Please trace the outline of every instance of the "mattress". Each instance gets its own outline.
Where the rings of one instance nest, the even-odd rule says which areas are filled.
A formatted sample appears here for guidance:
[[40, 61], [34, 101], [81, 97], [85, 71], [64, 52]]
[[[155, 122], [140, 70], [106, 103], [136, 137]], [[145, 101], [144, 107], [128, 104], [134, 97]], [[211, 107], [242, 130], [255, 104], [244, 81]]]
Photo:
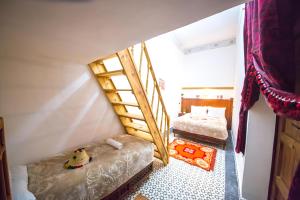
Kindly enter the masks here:
[[179, 130], [192, 133], [201, 135], [211, 137], [222, 140], [226, 140], [228, 136], [227, 127], [227, 122], [225, 117], [213, 117], [207, 116], [193, 115], [190, 113], [188, 113], [184, 115], [175, 119], [173, 123], [173, 128]]
[[67, 153], [28, 165], [28, 175], [29, 180], [28, 189], [39, 199], [71, 200], [78, 199], [100, 199], [108, 195], [128, 180], [147, 166], [153, 161], [153, 144], [143, 140], [126, 134], [115, 137], [114, 139], [123, 143], [123, 148], [118, 150], [107, 144], [101, 143], [97, 143], [91, 144], [85, 147], [86, 152], [94, 159], [88, 164], [80, 168], [71, 170], [69, 169], [64, 169], [63, 164], [69, 157], [71, 153]]

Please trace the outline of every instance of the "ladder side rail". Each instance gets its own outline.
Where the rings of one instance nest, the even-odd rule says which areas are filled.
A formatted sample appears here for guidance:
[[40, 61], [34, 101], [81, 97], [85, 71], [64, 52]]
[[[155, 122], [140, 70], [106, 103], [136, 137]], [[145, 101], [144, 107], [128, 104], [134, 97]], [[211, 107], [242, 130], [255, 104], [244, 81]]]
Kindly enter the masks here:
[[159, 100], [162, 106], [166, 112], [166, 114], [168, 117], [169, 119], [169, 115], [167, 114], [166, 107], [163, 100], [159, 86], [153, 69], [149, 54], [146, 46], [144, 42], [143, 41], [144, 46], [143, 44], [144, 48], [143, 48], [148, 64], [148, 66], [154, 82], [155, 82], [155, 87], [157, 91]]
[[143, 101], [143, 106], [141, 106], [142, 112], [152, 136], [154, 141], [157, 141], [156, 144], [160, 153], [163, 161], [166, 165], [169, 161], [169, 156], [168, 151], [166, 147], [164, 139], [159, 132], [159, 127], [156, 121], [155, 122], [155, 117], [149, 102], [147, 95], [143, 86], [142, 81], [139, 75], [133, 59], [129, 49], [125, 49], [117, 53], [118, 57], [127, 77], [135, 95], [140, 105]]

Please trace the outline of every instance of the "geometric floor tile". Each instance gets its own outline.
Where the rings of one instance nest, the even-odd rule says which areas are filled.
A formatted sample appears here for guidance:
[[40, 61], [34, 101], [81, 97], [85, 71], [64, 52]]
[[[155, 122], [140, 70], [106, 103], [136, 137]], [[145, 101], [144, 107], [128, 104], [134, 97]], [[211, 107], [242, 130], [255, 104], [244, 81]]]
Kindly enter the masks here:
[[231, 135], [229, 132], [229, 137], [227, 142], [226, 151], [221, 149], [217, 149], [216, 161], [214, 171], [209, 172], [180, 160], [170, 157], [170, 162], [166, 167], [159, 160], [155, 159], [154, 164], [154, 168], [148, 179], [143, 182], [133, 193], [128, 196], [127, 200], [133, 200], [139, 193], [150, 200], [225, 200], [239, 200], [237, 179], [236, 175], [234, 153]]
[[158, 199], [161, 200], [188, 200], [192, 199], [199, 200], [223, 200], [225, 195], [225, 151], [218, 149], [214, 171], [209, 172], [198, 167], [189, 164], [183, 161], [172, 158], [170, 158], [170, 162], [167, 166], [163, 166], [161, 162], [155, 159], [154, 166], [154, 171], [150, 174], [149, 179], [144, 182], [128, 199], [133, 200], [136, 195], [140, 193], [149, 199], [154, 200]]

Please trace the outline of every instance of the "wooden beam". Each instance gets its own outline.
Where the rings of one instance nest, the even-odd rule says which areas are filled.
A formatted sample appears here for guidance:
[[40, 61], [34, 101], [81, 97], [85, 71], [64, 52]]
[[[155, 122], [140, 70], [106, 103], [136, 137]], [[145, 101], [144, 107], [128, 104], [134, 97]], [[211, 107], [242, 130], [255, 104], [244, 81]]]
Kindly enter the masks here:
[[[144, 49], [146, 58], [149, 65], [150, 72], [152, 76], [153, 80], [155, 84], [154, 85], [156, 89], [160, 103], [161, 103], [164, 110], [167, 111], [167, 110], [163, 100], [162, 97], [162, 95], [159, 87], [158, 82], [156, 78], [156, 76], [153, 69], [149, 54], [146, 46], [144, 42]], [[168, 121], [169, 120], [169, 116], [167, 114]], [[166, 115], [167, 113], [166, 111]]]
[[123, 113], [117, 113], [119, 116], [133, 119], [141, 120], [145, 120], [143, 116], [142, 115], [138, 115], [125, 112]]
[[131, 128], [126, 128], [128, 134], [138, 137], [139, 137], [147, 141], [154, 143], [153, 139], [151, 135], [151, 134], [136, 130], [135, 130]]
[[151, 108], [153, 108], [154, 101], [155, 93], [155, 84], [154, 82], [153, 88], [151, 102]]
[[114, 93], [127, 91], [128, 92], [132, 91], [132, 89], [103, 89], [105, 92], [110, 93]]
[[135, 107], [139, 107], [140, 106], [136, 103], [129, 102], [115, 101], [110, 102], [114, 105], [122, 105]]
[[147, 71], [146, 84], [145, 88], [146, 90], [146, 94], [148, 94], [148, 89], [149, 75], [150, 70], [149, 67], [149, 63], [147, 66]]
[[[89, 66], [94, 74], [99, 73], [107, 72], [107, 70], [102, 60], [99, 60], [95, 62], [89, 64]], [[105, 91], [105, 88], [111, 88], [110, 91], [112, 91], [116, 90], [116, 88], [113, 82], [109, 77], [104, 77], [106, 78], [99, 78], [97, 79], [99, 84], [101, 88]], [[109, 93], [107, 92], [105, 93], [107, 98], [110, 102], [113, 101], [122, 101], [121, 97], [117, 92], [113, 92]], [[125, 106], [123, 105], [119, 105], [121, 106], [114, 106], [115, 113], [116, 112], [127, 112], [127, 110]], [[128, 122], [132, 122], [133, 121], [129, 118], [124, 118], [119, 120], [122, 123]], [[97, 78], [96, 75], [95, 77]]]
[[131, 122], [132, 123], [127, 123], [123, 125], [126, 127], [133, 128], [134, 129], [149, 133], [150, 132], [147, 126]]
[[154, 152], [154, 157], [155, 157], [162, 160], [161, 156], [160, 156], [159, 152], [155, 151]]
[[186, 86], [181, 88], [183, 89], [181, 90], [203, 90], [207, 89], [220, 90], [234, 90], [234, 87], [232, 86], [218, 86], [214, 87], [210, 86], [212, 87], [208, 86]]
[[142, 60], [143, 60], [144, 47], [144, 45], [142, 42], [141, 44], [141, 51], [139, 63], [139, 75], [141, 76]]
[[110, 71], [102, 73], [96, 74], [97, 77], [108, 77], [115, 76], [124, 75], [124, 70], [116, 70], [114, 71]]
[[113, 59], [111, 58], [116, 58], [117, 57], [116, 53], [103, 57], [101, 60], [103, 61], [104, 60]]
[[159, 152], [162, 156], [162, 161], [163, 161], [165, 165], [169, 163], [169, 157], [168, 152], [165, 146], [163, 141], [164, 141], [160, 134], [159, 129], [156, 123], [155, 118], [152, 112], [152, 110], [148, 101], [147, 96], [143, 88], [143, 85], [140, 79], [137, 71], [128, 49], [118, 52], [117, 54], [125, 72], [134, 94], [137, 100], [138, 101], [145, 120], [147, 124], [154, 141], [159, 150]]
[[155, 151], [159, 152], [158, 151], [158, 150], [155, 144], [153, 144], [154, 150]]

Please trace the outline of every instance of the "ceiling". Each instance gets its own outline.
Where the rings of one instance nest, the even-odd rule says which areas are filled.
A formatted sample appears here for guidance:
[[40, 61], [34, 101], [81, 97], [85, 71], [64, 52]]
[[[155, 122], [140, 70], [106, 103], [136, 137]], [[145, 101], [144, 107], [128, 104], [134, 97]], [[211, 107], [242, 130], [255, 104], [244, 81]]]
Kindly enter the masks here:
[[239, 16], [240, 6], [237, 6], [219, 13], [196, 22], [178, 29], [171, 33], [175, 39], [178, 46], [184, 51], [193, 48], [205, 45], [212, 43], [224, 41], [235, 38], [236, 37], [239, 20]]
[[0, 5], [0, 56], [20, 57], [24, 58], [33, 57], [44, 58], [56, 60], [64, 60], [86, 64], [100, 57], [114, 52], [139, 42], [167, 32], [186, 25], [242, 3], [245, 0], [191, 0], [187, 1], [179, 0], [125, 0], [26, 0], [1, 0]]

